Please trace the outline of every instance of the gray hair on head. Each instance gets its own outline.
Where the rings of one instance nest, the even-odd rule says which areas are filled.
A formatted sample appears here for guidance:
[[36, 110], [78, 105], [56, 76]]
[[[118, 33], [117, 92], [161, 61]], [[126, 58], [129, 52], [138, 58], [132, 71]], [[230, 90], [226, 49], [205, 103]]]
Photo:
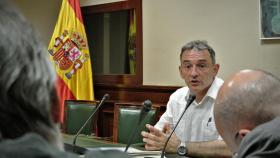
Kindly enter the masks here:
[[204, 50], [208, 50], [209, 53], [213, 64], [217, 63], [216, 62], [215, 57], [215, 52], [211, 46], [209, 45], [208, 45], [207, 41], [203, 40], [196, 40], [192, 41], [184, 45], [181, 50], [180, 59], [182, 58], [182, 54], [187, 50], [187, 51], [192, 50], [200, 51]]

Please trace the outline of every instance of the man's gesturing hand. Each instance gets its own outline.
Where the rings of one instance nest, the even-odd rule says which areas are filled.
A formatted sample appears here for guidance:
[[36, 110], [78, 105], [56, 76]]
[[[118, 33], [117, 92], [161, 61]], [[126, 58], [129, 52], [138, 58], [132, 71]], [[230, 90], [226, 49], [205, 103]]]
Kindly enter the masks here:
[[[152, 126], [148, 124], [147, 123], [146, 128], [151, 132], [148, 132], [142, 131], [141, 134], [143, 137], [143, 142], [145, 142], [146, 143], [145, 148], [147, 150], [162, 150], [163, 147], [168, 137], [172, 130], [169, 124], [165, 124], [163, 128], [163, 131], [161, 131]], [[167, 152], [176, 152], [177, 150], [178, 145], [179, 147], [180, 141], [175, 134], [173, 134], [173, 135], [169, 141], [169, 142], [166, 149]]]

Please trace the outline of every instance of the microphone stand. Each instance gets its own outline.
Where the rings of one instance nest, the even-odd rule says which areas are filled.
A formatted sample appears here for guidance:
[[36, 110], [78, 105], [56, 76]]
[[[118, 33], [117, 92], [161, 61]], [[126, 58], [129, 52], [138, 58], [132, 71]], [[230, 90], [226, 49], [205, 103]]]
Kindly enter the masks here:
[[175, 130], [178, 125], [180, 121], [184, 115], [186, 111], [193, 101], [195, 100], [196, 96], [194, 95], [190, 95], [187, 101], [187, 102], [186, 106], [179, 119], [175, 125], [175, 126], [170, 134], [167, 139], [165, 143], [161, 154], [161, 158], [165, 158], [164, 157], [165, 150], [170, 139]]
[[144, 104], [142, 109], [141, 110], [137, 125], [136, 126], [130, 136], [130, 138], [124, 151], [124, 152], [128, 152], [127, 151], [135, 137], [137, 129], [138, 130], [140, 126], [140, 125], [149, 111], [150, 111], [152, 104], [153, 103], [149, 100], [145, 100], [143, 104]]
[[94, 110], [93, 112], [84, 123], [83, 125], [79, 130], [75, 136], [73, 140], [73, 151], [75, 154], [76, 142], [77, 138], [85, 127], [87, 123], [88, 123], [98, 110], [104, 102], [108, 99], [109, 99], [109, 94], [105, 94], [102, 99], [100, 103], [98, 105]]
[[[139, 126], [138, 124], [136, 128], [134, 128], [134, 129], [131, 136], [130, 137], [130, 138], [126, 147], [124, 151], [125, 152], [127, 152], [128, 149], [134, 139], [136, 134], [133, 133], [137, 133], [136, 132], [139, 127]], [[140, 124], [140, 123], [139, 122], [139, 124]]]

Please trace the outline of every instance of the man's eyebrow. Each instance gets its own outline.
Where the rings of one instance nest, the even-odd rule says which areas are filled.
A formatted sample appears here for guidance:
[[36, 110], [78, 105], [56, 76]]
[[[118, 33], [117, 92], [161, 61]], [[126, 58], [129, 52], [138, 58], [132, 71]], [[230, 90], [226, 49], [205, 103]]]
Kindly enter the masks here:
[[[191, 63], [191, 60], [183, 60], [183, 63]], [[207, 60], [205, 59], [200, 59], [197, 61], [202, 62], [207, 62]]]
[[197, 61], [201, 62], [207, 62], [207, 60], [205, 59], [201, 59]]

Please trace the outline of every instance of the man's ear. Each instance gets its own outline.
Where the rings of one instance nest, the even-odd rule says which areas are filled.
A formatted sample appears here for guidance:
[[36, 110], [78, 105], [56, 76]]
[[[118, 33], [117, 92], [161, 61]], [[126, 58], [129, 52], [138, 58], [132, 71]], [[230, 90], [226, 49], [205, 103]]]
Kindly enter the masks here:
[[239, 145], [245, 136], [250, 132], [252, 132], [250, 130], [246, 129], [240, 129], [235, 135], [235, 137], [234, 144], [238, 146], [239, 146]]
[[240, 129], [238, 133], [238, 137], [242, 139], [249, 133], [252, 132], [250, 130], [246, 129]]
[[181, 66], [178, 67], [178, 68], [180, 75], [181, 78], [183, 78], [182, 73]]
[[220, 66], [219, 64], [215, 64], [214, 67], [214, 71], [216, 74], [216, 76], [219, 70]]

